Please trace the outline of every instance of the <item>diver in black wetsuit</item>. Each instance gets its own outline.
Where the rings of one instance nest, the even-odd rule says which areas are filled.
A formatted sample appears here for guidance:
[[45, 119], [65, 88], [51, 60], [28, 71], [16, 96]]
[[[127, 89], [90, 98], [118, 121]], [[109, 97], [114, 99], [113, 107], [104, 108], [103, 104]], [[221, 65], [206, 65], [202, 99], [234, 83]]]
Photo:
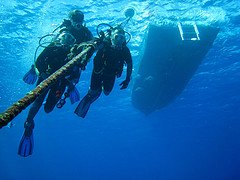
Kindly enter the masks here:
[[[67, 57], [70, 51], [70, 49], [73, 45], [75, 40], [73, 36], [71, 34], [63, 32], [59, 37], [60, 41], [59, 45], [58, 42], [52, 43], [47, 47], [43, 50], [43, 51], [38, 57], [35, 63], [36, 69], [38, 70], [39, 74], [37, 85], [41, 83], [41, 82], [52, 74], [59, 69], [69, 61]], [[45, 112], [48, 113], [52, 111], [58, 101], [61, 97], [64, 92], [66, 87], [69, 83], [73, 83], [74, 85], [78, 82], [80, 75], [80, 71], [78, 67], [75, 67], [68, 72], [67, 72], [63, 78], [50, 87], [49, 92], [47, 91], [42, 94], [38, 97], [34, 103], [35, 104], [42, 104], [42, 103], [44, 99], [48, 92], [48, 96], [45, 104], [44, 107]], [[32, 120], [31, 114], [30, 112], [28, 118], [29, 120], [29, 116], [30, 116]]]
[[102, 91], [103, 91], [105, 95], [109, 95], [113, 88], [115, 81], [116, 77], [119, 78], [122, 74], [124, 64], [128, 65], [127, 66], [127, 70], [126, 79], [120, 84], [122, 89], [126, 89], [130, 81], [132, 72], [132, 59], [131, 54], [129, 49], [126, 45], [125, 31], [122, 28], [118, 27], [111, 31], [110, 39], [104, 41], [103, 47], [99, 50], [94, 58], [94, 65], [92, 74], [91, 79], [91, 83], [90, 88], [88, 93], [81, 101], [75, 111], [77, 115], [83, 118], [85, 117], [91, 104], [99, 97]]
[[[76, 39], [75, 44], [76, 48], [78, 44], [89, 41], [93, 39], [93, 36], [90, 30], [85, 26], [84, 19], [84, 14], [79, 10], [74, 10], [69, 13], [69, 19], [64, 19], [64, 20], [61, 25], [54, 30], [53, 33], [57, 30], [59, 30], [59, 32], [56, 36], [55, 38], [59, 36], [62, 32], [66, 31], [72, 35]], [[24, 75], [23, 80], [25, 83], [29, 84], [33, 84], [35, 83], [37, 79], [37, 75], [35, 71], [34, 65], [32, 65], [31, 69]], [[37, 47], [44, 47], [43, 44], [40, 43], [43, 38], [48, 36], [52, 36], [52, 34], [49, 34], [42, 37], [39, 42], [39, 46]], [[38, 48], [37, 49], [35, 53], [37, 52]]]
[[[74, 67], [66, 73], [64, 77], [57, 81], [52, 85], [44, 92], [37, 97], [30, 109], [28, 115], [27, 119], [24, 125], [25, 130], [22, 139], [20, 143], [18, 154], [25, 157], [32, 154], [33, 144], [33, 138], [34, 118], [38, 112], [46, 96], [47, 96], [46, 102], [44, 105], [44, 109], [47, 114], [52, 111], [57, 103], [61, 98], [67, 86], [73, 88], [78, 81], [80, 76], [80, 71], [78, 67]], [[38, 72], [38, 78], [37, 85], [38, 85], [56, 71], [64, 65], [69, 61], [68, 56], [71, 47], [74, 45], [75, 39], [72, 35], [67, 32], [62, 32], [58, 37], [55, 42], [53, 42], [46, 47], [38, 57], [35, 63], [35, 66]]]
[[[34, 84], [36, 80], [38, 78], [37, 86], [45, 79], [68, 62], [72, 58], [68, 58], [69, 52], [70, 54], [70, 49], [74, 44], [78, 44], [83, 42], [88, 41], [93, 39], [93, 35], [83, 23], [84, 21], [84, 16], [82, 12], [78, 10], [74, 10], [69, 13], [69, 20], [64, 20], [60, 28], [59, 33], [56, 37], [54, 42], [47, 46], [39, 56], [29, 72], [24, 76], [23, 80], [28, 84]], [[66, 76], [61, 79], [51, 86], [48, 90], [43, 93], [36, 99], [31, 107], [26, 121], [24, 125], [25, 130], [19, 146], [18, 153], [21, 156], [25, 157], [31, 155], [33, 152], [33, 138], [34, 118], [38, 112], [46, 96], [47, 96], [46, 102], [44, 105], [44, 109], [46, 113], [51, 112], [57, 103], [57, 107], [61, 107], [65, 102], [61, 103], [61, 97], [68, 86], [67, 92], [72, 104], [73, 103], [79, 100], [78, 90], [74, 87], [78, 82], [81, 72], [80, 67], [75, 66], [72, 70], [66, 74]], [[38, 77], [35, 68], [36, 68], [39, 74]], [[65, 96], [64, 101], [67, 96]]]

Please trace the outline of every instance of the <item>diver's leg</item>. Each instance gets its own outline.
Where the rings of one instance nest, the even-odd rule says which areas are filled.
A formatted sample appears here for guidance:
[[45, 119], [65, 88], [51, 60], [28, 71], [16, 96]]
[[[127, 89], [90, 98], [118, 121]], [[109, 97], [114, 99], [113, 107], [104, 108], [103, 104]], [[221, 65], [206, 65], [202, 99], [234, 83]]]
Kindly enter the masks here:
[[80, 117], [84, 118], [86, 115], [89, 109], [91, 104], [101, 95], [101, 90], [92, 90], [90, 89], [87, 94], [80, 102], [74, 112], [76, 114]]
[[91, 104], [101, 95], [102, 90], [101, 75], [98, 74], [98, 75], [93, 72], [92, 75], [91, 79], [91, 83], [90, 88], [87, 94], [80, 102], [74, 112], [76, 114], [80, 117], [84, 118], [86, 115], [89, 109]]
[[24, 135], [29, 136], [32, 134], [32, 130], [34, 127], [34, 118], [38, 112], [43, 102], [48, 91], [47, 89], [46, 91], [39, 96], [34, 102], [30, 108], [27, 118], [24, 124], [24, 126], [25, 130]]
[[[39, 95], [33, 103], [31, 107], [30, 108], [27, 118], [26, 122], [31, 123], [38, 112], [43, 102], [48, 91], [48, 88], [46, 91]], [[41, 77], [39, 77], [37, 83], [38, 86], [43, 80]]]
[[34, 102], [30, 108], [27, 119], [27, 122], [31, 123], [41, 107], [42, 104], [48, 91], [48, 90], [46, 91], [39, 96]]
[[105, 95], [109, 95], [112, 90], [114, 86], [116, 77], [115, 76], [114, 74], [107, 74], [103, 76], [103, 91]]
[[53, 85], [55, 86], [52, 86], [47, 97], [46, 102], [44, 106], [44, 109], [46, 113], [50, 113], [54, 108], [57, 103], [61, 98], [64, 92], [65, 92], [66, 84], [64, 81], [59, 81], [58, 84]]
[[[34, 141], [33, 136], [34, 122], [34, 118], [38, 112], [46, 95], [48, 91], [47, 89], [46, 91], [39, 96], [34, 102], [29, 111], [27, 119], [24, 124], [24, 126], [25, 130], [20, 142], [18, 150], [18, 154], [23, 157], [26, 157], [32, 154], [33, 152]], [[39, 79], [37, 84], [38, 84], [42, 81], [40, 80]]]
[[[34, 118], [38, 112], [41, 107], [42, 104], [48, 92], [48, 89], [46, 90], [41, 94], [37, 97], [37, 98], [33, 103], [29, 110], [29, 111], [25, 124], [24, 123], [25, 130], [26, 131], [23, 133], [28, 135], [32, 133], [32, 129], [34, 126]], [[37, 84], [38, 86], [42, 81], [43, 79], [39, 78]]]

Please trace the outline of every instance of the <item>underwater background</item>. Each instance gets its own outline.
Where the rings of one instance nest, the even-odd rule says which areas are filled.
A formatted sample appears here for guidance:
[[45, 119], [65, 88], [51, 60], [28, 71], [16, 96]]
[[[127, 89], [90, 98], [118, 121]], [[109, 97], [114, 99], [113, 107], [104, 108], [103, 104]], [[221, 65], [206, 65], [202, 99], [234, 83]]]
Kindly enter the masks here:
[[[34, 53], [40, 37], [52, 32], [67, 16], [70, 10], [79, 9], [83, 11], [85, 15], [86, 24], [96, 37], [96, 26], [104, 22], [114, 26], [124, 20], [124, 11], [130, 7], [135, 9], [135, 15], [124, 29], [132, 34], [132, 38], [128, 45], [132, 53], [134, 65], [133, 80], [127, 90], [120, 91], [118, 84], [124, 79], [125, 75], [116, 82], [113, 92], [107, 97], [103, 95], [92, 105], [85, 119], [81, 119], [73, 113], [77, 103], [73, 105], [68, 101], [62, 109], [56, 109], [48, 115], [41, 109], [35, 119], [35, 126], [34, 133], [35, 145], [33, 155], [26, 158], [20, 157], [17, 153], [18, 145], [23, 132], [23, 126], [29, 107], [13, 120], [14, 126], [11, 128], [5, 127], [0, 130], [0, 180], [7, 180], [54, 179], [63, 180], [68, 179], [97, 180], [161, 180], [240, 180], [240, 117], [240, 64], [239, 60], [240, 50], [240, 2], [236, 0], [153, 0], [146, 1], [110, 0], [85, 0], [81, 1], [73, 0], [10, 0], [1, 0], [0, 5], [0, 109], [1, 113], [31, 90], [35, 87], [28, 85], [22, 81], [23, 75], [28, 71], [33, 61]], [[134, 108], [131, 102], [131, 89], [144, 49], [144, 41], [146, 37], [149, 24], [161, 25], [176, 23], [177, 21], [186, 22], [194, 21], [198, 24], [220, 27], [220, 31], [213, 45], [182, 94], [170, 105], [147, 116]], [[77, 86], [82, 98], [86, 93], [89, 86], [92, 64], [90, 63], [82, 74], [80, 81]]]

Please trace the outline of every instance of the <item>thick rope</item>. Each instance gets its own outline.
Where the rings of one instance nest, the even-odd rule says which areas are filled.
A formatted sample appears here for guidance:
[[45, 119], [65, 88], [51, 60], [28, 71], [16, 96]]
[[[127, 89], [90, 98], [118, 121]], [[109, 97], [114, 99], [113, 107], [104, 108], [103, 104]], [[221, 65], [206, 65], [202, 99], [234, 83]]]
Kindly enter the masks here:
[[85, 55], [93, 48], [95, 49], [95, 45], [93, 44], [89, 44], [81, 53], [76, 56], [71, 60], [63, 66], [57, 71], [50, 76], [39, 84], [35, 89], [26, 94], [26, 95], [11, 106], [4, 112], [0, 114], [0, 128], [7, 125], [10, 122], [19, 114], [20, 114], [22, 110], [26, 109], [30, 104], [34, 102], [39, 95], [49, 88], [49, 86], [56, 82], [66, 74], [66, 72], [74, 66], [81, 62], [81, 58]]

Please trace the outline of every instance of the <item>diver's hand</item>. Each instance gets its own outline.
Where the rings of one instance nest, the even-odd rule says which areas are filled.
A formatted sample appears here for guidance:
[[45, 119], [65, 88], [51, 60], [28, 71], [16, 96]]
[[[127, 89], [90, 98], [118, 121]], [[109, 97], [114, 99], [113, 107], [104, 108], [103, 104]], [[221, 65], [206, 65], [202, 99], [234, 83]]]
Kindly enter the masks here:
[[120, 82], [120, 86], [123, 86], [119, 89], [123, 90], [121, 89], [126, 89], [127, 88], [130, 81], [130, 78], [125, 79], [121, 84]]

